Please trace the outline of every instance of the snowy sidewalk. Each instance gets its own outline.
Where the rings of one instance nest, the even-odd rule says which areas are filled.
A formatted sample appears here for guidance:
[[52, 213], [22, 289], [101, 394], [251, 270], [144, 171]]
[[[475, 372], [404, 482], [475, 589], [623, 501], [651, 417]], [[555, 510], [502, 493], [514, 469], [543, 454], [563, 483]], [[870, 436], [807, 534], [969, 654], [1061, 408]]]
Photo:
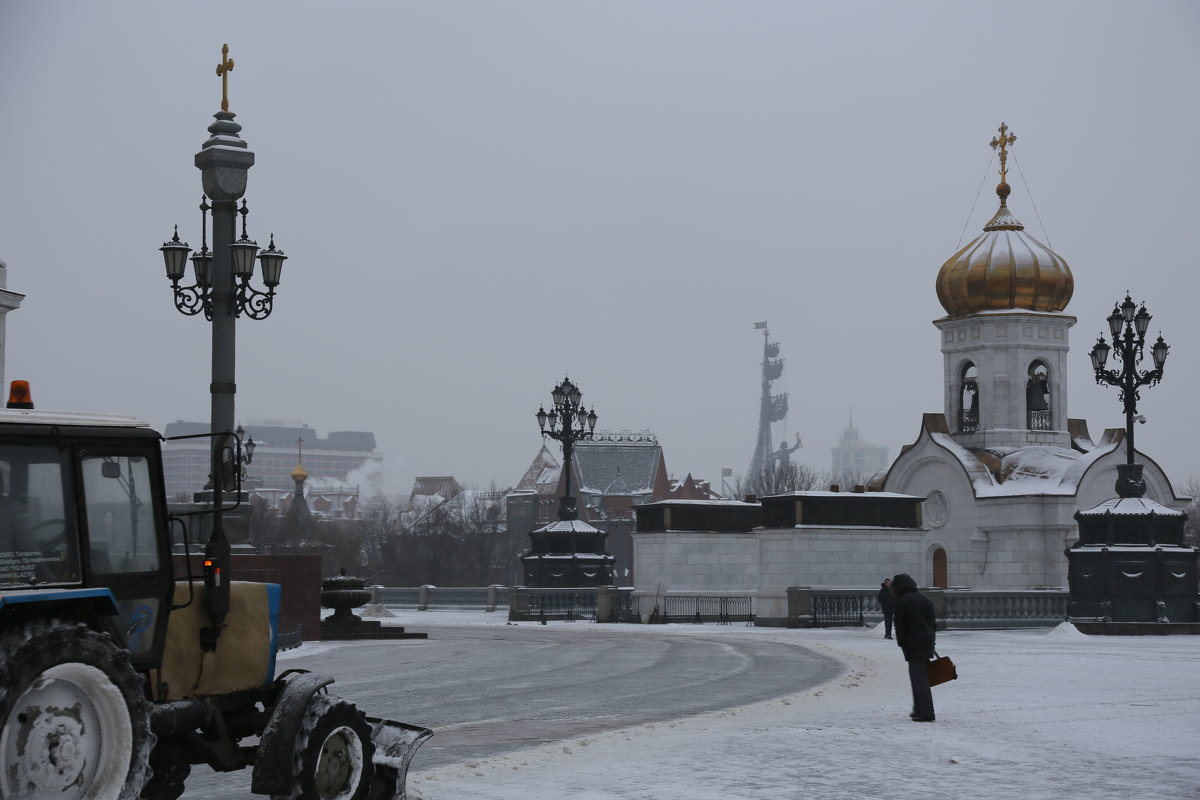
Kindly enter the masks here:
[[[910, 695], [901, 652], [876, 629], [793, 630], [705, 626], [705, 634], [787, 639], [839, 658], [846, 670], [834, 681], [810, 691], [751, 706], [546, 745], [497, 757], [429, 770], [414, 769], [408, 780], [411, 800], [610, 800], [669, 800], [691, 798], [774, 800], [797, 798], [925, 798], [953, 800], [1200, 798], [1200, 637], [1087, 637], [1067, 625], [1051, 630], [939, 633], [939, 653], [953, 657], [961, 679], [934, 689], [938, 721], [929, 725], [908, 721]], [[421, 624], [504, 624], [499, 614], [404, 612], [400, 621], [418, 630]], [[696, 633], [694, 626], [654, 626], [654, 632]]]

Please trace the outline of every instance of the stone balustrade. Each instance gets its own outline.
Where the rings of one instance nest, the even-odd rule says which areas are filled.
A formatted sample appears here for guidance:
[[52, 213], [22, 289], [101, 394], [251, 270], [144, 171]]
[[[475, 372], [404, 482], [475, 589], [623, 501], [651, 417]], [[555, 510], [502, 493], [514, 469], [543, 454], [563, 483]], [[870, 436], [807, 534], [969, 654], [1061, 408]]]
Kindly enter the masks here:
[[[520, 618], [541, 615], [541, 601], [533, 599], [533, 595], [571, 595], [572, 612], [580, 612], [587, 618], [617, 621], [643, 619], [651, 612], [643, 607], [654, 598], [633, 596], [631, 590], [612, 587], [584, 587], [577, 589], [544, 589], [496, 586], [482, 587], [378, 587], [370, 587], [374, 603], [427, 610], [431, 608], [481, 608], [489, 612], [506, 606]], [[1016, 590], [922, 589], [933, 601], [941, 628], [964, 629], [993, 628], [1051, 627], [1065, 621], [1069, 594], [1066, 589]], [[837, 610], [837, 622], [820, 624], [854, 624], [879, 622], [883, 617], [877, 601], [878, 587], [789, 587], [787, 591], [788, 616], [786, 623], [789, 627], [813, 627], [814, 607], [821, 603]], [[702, 605], [706, 595], [687, 593], [688, 601]], [[746, 597], [751, 606], [745, 615], [753, 618], [755, 597]], [[714, 595], [710, 598], [714, 603], [731, 599], [723, 595]], [[855, 614], [843, 613], [851, 605]], [[660, 601], [665, 618], [666, 606]]]

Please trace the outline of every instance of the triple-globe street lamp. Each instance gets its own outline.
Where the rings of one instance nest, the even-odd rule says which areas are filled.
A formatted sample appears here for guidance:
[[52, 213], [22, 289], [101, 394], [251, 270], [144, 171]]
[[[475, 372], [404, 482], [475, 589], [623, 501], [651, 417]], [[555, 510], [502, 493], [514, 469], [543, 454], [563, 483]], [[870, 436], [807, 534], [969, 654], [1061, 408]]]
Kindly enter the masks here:
[[549, 413], [540, 407], [536, 415], [543, 437], [556, 440], [561, 443], [564, 461], [565, 491], [560, 500], [558, 514], [559, 520], [574, 520], [578, 518], [577, 502], [571, 491], [571, 469], [573, 449], [576, 442], [593, 438], [597, 417], [594, 408], [586, 411], [581, 404], [581, 390], [566, 376], [552, 391], [553, 406]]
[[[1107, 320], [1112, 338], [1111, 348], [1102, 335], [1089, 353], [1098, 385], [1118, 386], [1126, 417], [1126, 470], [1118, 470], [1117, 492], [1121, 496], [1141, 496], [1145, 489], [1140, 467], [1134, 468], [1134, 421], [1144, 422], [1144, 418], [1137, 415], [1137, 402], [1140, 398], [1139, 387], [1153, 386], [1162, 380], [1165, 362], [1170, 348], [1160, 334], [1150, 349], [1154, 370], [1139, 370], [1145, 351], [1145, 338], [1152, 317], [1144, 303], [1139, 308], [1127, 293], [1123, 302], [1115, 305]], [[1113, 370], [1106, 367], [1110, 353], [1114, 351], [1120, 363]]]
[[[248, 170], [256, 159], [239, 135], [241, 128], [229, 110], [228, 77], [235, 65], [225, 44], [215, 73], [222, 79], [222, 102], [194, 164], [202, 172], [202, 247], [193, 254], [188, 244], [179, 239], [177, 225], [174, 237], [160, 248], [177, 310], [190, 317], [202, 312], [211, 325], [211, 402], [213, 531], [205, 547], [203, 563], [206, 589], [203, 602], [212, 626], [202, 631], [202, 648], [213, 651], [230, 603], [228, 583], [220, 577], [228, 573], [232, 550], [224, 528], [222, 506], [225, 501], [225, 470], [241, 478], [253, 452], [243, 453], [240, 434], [235, 432], [235, 321], [243, 313], [251, 319], [265, 319], [271, 313], [285, 255], [274, 247], [273, 234], [268, 248], [260, 253], [258, 244], [247, 235], [246, 221], [249, 211], [244, 199], [238, 209], [246, 188]], [[189, 257], [193, 264], [194, 285], [180, 287]], [[261, 264], [263, 291], [251, 285], [256, 260]], [[213, 250], [208, 249], [208, 215], [211, 210]], [[242, 236], [236, 238], [237, 214], [242, 214]], [[227, 445], [229, 435], [236, 437], [233, 449]]]

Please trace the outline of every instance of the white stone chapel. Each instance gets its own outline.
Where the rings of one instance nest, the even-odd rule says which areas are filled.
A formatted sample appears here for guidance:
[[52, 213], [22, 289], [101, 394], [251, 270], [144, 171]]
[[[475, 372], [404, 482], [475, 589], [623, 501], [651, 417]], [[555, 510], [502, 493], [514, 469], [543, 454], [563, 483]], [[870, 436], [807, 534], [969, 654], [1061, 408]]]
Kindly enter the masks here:
[[[1063, 550], [1078, 538], [1074, 514], [1115, 496], [1116, 465], [1124, 462], [1124, 429], [1108, 429], [1094, 442], [1084, 421], [1068, 418], [1067, 364], [1070, 330], [1077, 318], [1065, 313], [1075, 285], [1066, 260], [1027, 233], [1006, 204], [1011, 190], [1005, 179], [1006, 148], [1016, 140], [1003, 125], [991, 146], [1000, 148], [999, 208], [979, 236], [942, 264], [935, 286], [946, 316], [933, 321], [940, 333], [944, 375], [944, 412], [924, 415], [916, 441], [905, 447], [887, 471], [876, 478], [872, 488], [924, 497], [922, 562], [917, 580], [925, 585], [1016, 589], [1065, 586], [1067, 563]], [[1146, 496], [1174, 509], [1186, 505], [1153, 459], [1139, 453], [1137, 461], [1145, 464]]]
[[[1073, 277], [1065, 259], [1027, 233], [1007, 205], [1006, 150], [1015, 140], [1003, 124], [992, 146], [1000, 151], [999, 207], [980, 235], [942, 264], [935, 286], [946, 315], [932, 322], [939, 331], [944, 369], [943, 411], [923, 414], [916, 439], [861, 492], [800, 492], [763, 499], [753, 512], [737, 502], [679, 504], [665, 501], [640, 507], [635, 537], [636, 588], [640, 594], [735, 593], [755, 596], [761, 617], [784, 616], [787, 586], [877, 586], [882, 577], [908, 571], [923, 586], [1004, 590], [1066, 587], [1066, 550], [1078, 537], [1074, 512], [1089, 509], [1116, 495], [1117, 465], [1125, 462], [1124, 429], [1109, 429], [1093, 441], [1084, 421], [1068, 418], [1067, 366], [1070, 330], [1077, 320], [1065, 311], [1074, 291]], [[1138, 452], [1137, 461], [1145, 465], [1146, 497], [1171, 508], [1183, 509], [1187, 499], [1177, 497], [1164, 471], [1150, 458]]]

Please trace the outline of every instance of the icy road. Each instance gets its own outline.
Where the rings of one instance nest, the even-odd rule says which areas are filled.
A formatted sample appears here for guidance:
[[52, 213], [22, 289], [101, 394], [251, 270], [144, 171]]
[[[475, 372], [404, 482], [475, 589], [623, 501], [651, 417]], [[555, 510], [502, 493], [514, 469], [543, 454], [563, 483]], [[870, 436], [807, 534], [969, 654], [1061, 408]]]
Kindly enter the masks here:
[[[483, 627], [413, 624], [410, 629], [429, 632], [430, 639], [372, 643], [311, 643], [282, 657], [279, 669], [302, 668], [329, 674], [337, 678], [330, 691], [355, 702], [368, 713], [431, 727], [436, 735], [422, 746], [411, 764], [414, 771], [494, 755], [551, 741], [567, 740], [640, 723], [661, 721], [748, 704], [801, 691], [833, 678], [842, 670], [837, 661], [792, 643], [723, 636], [717, 626], [707, 625], [668, 635], [579, 622], [545, 627], [532, 623]], [[197, 766], [183, 796], [189, 800], [225, 800], [248, 797], [249, 771], [218, 776], [206, 767]]]

